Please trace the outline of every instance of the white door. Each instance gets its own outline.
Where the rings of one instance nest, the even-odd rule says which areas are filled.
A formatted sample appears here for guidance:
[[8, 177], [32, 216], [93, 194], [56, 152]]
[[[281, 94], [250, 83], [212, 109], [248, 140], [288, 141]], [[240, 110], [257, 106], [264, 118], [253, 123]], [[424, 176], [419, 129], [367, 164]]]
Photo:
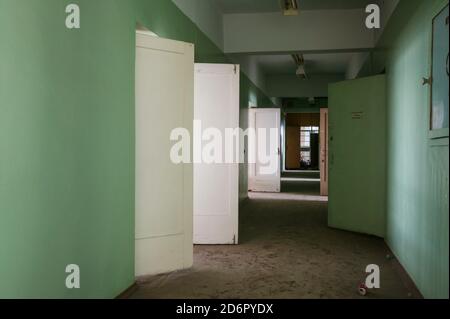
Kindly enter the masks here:
[[280, 109], [251, 109], [249, 112], [249, 127], [255, 130], [256, 136], [255, 140], [249, 139], [249, 152], [252, 152], [254, 161], [249, 161], [249, 190], [255, 192], [280, 192], [281, 187], [280, 164]]
[[193, 210], [193, 174], [192, 165], [186, 164], [174, 165], [170, 159], [170, 150], [173, 143], [169, 140], [172, 129], [180, 127], [185, 128], [192, 132], [193, 114], [194, 46], [191, 44], [157, 38], [138, 31], [136, 38], [136, 126], [135, 233], [135, 276], [151, 275], [191, 267], [193, 262], [192, 222]]
[[[238, 244], [238, 222], [239, 162], [235, 160], [231, 163], [226, 160], [225, 148], [226, 142], [222, 139], [220, 147], [210, 153], [207, 146], [211, 140], [212, 136], [208, 136], [207, 130], [211, 128], [225, 137], [227, 128], [236, 130], [239, 126], [239, 66], [235, 65], [213, 64], [195, 64], [195, 115], [196, 123], [201, 123], [201, 126], [193, 130], [199, 132], [198, 136], [205, 138], [201, 144], [198, 138], [194, 143], [194, 158], [196, 151], [199, 158], [201, 153], [213, 154], [211, 158], [203, 158], [202, 163], [195, 162], [194, 167], [194, 244]], [[239, 144], [239, 138], [235, 141]]]
[[329, 137], [328, 128], [328, 109], [321, 108], [320, 111], [320, 180], [321, 178], [320, 187], [320, 192], [321, 196], [328, 196], [328, 141]]

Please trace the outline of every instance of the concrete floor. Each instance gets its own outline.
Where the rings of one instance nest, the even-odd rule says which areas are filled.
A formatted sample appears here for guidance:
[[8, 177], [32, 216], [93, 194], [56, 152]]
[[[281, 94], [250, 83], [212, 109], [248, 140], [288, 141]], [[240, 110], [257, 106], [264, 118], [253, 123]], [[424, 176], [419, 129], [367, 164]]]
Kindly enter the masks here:
[[[284, 176], [281, 194], [250, 194], [250, 199], [243, 204], [240, 211], [240, 244], [236, 246], [196, 246], [194, 250], [194, 265], [192, 269], [140, 279], [132, 298], [310, 298], [415, 298], [420, 296], [395, 259], [385, 258], [390, 253], [383, 239], [327, 228], [327, 202], [318, 196], [319, 188], [318, 182], [291, 180], [301, 177], [311, 177], [296, 173], [291, 173]], [[357, 292], [357, 287], [365, 278], [365, 267], [370, 264], [378, 264], [381, 270], [381, 289], [372, 291], [365, 297], [361, 297]], [[301, 195], [308, 195], [316, 200], [306, 200]]]

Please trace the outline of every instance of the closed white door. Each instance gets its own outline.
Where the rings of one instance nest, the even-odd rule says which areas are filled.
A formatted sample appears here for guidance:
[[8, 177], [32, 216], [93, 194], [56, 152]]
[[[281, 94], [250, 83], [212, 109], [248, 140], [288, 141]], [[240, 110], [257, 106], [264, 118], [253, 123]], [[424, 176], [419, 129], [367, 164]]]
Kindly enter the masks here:
[[280, 192], [281, 188], [280, 163], [280, 109], [251, 109], [249, 112], [249, 127], [255, 130], [256, 139], [249, 139], [249, 152], [254, 153], [248, 158], [253, 158], [254, 162], [249, 162], [249, 190], [255, 192]]
[[170, 151], [173, 142], [170, 141], [170, 133], [174, 128], [183, 127], [192, 132], [193, 111], [194, 49], [192, 44], [162, 39], [138, 32], [136, 39], [136, 126], [135, 235], [135, 276], [158, 274], [190, 267], [193, 262], [192, 219], [193, 213], [193, 172], [191, 164], [174, 164], [170, 159]]
[[[239, 164], [235, 157], [233, 162], [226, 160], [227, 155], [225, 151], [226, 143], [225, 144], [226, 129], [237, 129], [239, 125], [239, 66], [235, 65], [215, 64], [195, 64], [195, 118], [199, 126], [193, 130], [199, 132], [198, 137], [194, 142], [194, 158], [196, 151], [198, 156], [197, 161], [194, 165], [194, 244], [238, 244], [238, 220]], [[208, 147], [214, 138], [217, 142], [222, 137], [220, 142], [214, 150]], [[239, 137], [234, 142], [239, 143]], [[239, 144], [235, 145], [239, 151]], [[210, 135], [208, 132], [217, 134]], [[232, 155], [236, 155], [234, 151]]]

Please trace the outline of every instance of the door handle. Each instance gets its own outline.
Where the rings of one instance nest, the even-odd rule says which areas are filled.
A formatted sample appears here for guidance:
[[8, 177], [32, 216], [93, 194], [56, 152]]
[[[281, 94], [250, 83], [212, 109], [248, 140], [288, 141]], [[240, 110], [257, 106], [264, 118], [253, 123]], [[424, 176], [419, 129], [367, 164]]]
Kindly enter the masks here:
[[422, 82], [423, 80], [422, 84], [423, 86], [428, 85], [432, 85], [432, 81], [433, 81], [432, 77], [427, 78], [423, 77]]

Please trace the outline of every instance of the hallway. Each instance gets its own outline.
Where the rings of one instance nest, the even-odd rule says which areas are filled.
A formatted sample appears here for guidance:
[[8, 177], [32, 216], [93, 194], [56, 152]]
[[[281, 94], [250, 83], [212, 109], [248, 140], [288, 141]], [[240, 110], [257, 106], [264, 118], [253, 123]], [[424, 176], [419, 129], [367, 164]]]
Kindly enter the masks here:
[[[285, 303], [303, 311], [303, 299], [364, 299], [449, 299], [449, 290], [449, 32], [449, 0], [69, 0], [0, 0], [0, 71], [0, 299], [157, 299], [151, 311], [164, 313], [164, 319], [175, 311], [163, 298], [216, 299], [238, 298], [242, 304], [253, 304], [256, 298], [299, 299]], [[372, 289], [366, 295], [359, 290], [364, 283]], [[284, 319], [285, 307], [272, 317]], [[201, 300], [202, 305], [218, 303]]]
[[[240, 231], [241, 243], [236, 246], [194, 246], [194, 267], [188, 270], [150, 277], [140, 281], [137, 289], [131, 298], [334, 298], [409, 298], [420, 296], [412, 289], [408, 290], [409, 282], [402, 276], [397, 261], [385, 257], [390, 253], [382, 239], [327, 228], [327, 201], [300, 201], [294, 197], [297, 190], [309, 190], [308, 194], [315, 195], [316, 182], [282, 181], [282, 189], [289, 193], [273, 194], [260, 194], [250, 193], [250, 199], [245, 202], [241, 209]], [[359, 283], [365, 279], [365, 267], [370, 264], [378, 264], [381, 270], [381, 289], [370, 293], [365, 297], [358, 296], [357, 289]], [[289, 199], [282, 199], [285, 194], [294, 195]]]

